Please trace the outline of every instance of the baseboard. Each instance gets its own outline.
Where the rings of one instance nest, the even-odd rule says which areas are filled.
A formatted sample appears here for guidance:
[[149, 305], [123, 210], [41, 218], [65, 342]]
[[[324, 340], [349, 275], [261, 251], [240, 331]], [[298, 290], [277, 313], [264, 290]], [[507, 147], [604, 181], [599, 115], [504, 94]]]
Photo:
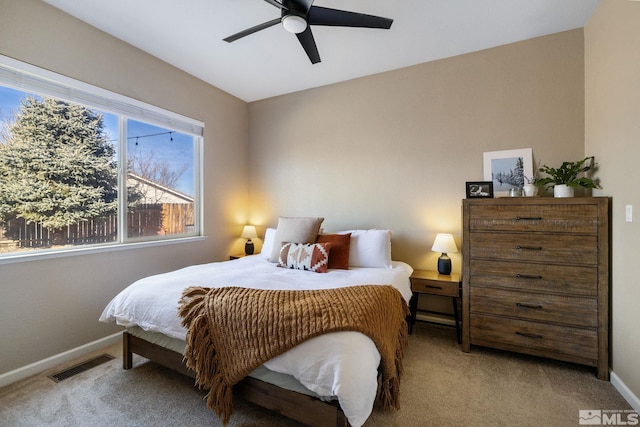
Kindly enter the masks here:
[[614, 387], [632, 407], [636, 412], [640, 413], [640, 398], [634, 394], [614, 372], [610, 372], [610, 382]]
[[122, 339], [122, 333], [120, 332], [67, 351], [17, 369], [0, 375], [0, 388], [13, 383], [22, 380], [56, 366], [80, 357], [86, 354], [114, 344]]

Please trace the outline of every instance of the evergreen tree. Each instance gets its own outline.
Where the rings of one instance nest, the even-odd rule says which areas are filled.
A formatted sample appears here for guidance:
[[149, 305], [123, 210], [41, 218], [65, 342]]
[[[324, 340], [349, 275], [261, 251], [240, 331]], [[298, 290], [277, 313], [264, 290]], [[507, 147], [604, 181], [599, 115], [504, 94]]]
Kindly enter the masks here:
[[4, 140], [0, 140], [0, 223], [13, 218], [23, 218], [28, 222], [41, 222], [45, 228], [58, 229], [81, 221], [113, 214], [117, 208], [117, 167], [114, 145], [110, 143], [104, 130], [104, 124], [102, 115], [85, 107], [50, 98], [40, 98], [29, 96], [22, 101], [14, 121], [7, 126]]
[[524, 164], [523, 159], [522, 157], [518, 157], [516, 161], [516, 167], [514, 171], [514, 173], [513, 184], [519, 187], [523, 187], [525, 182], [524, 175]]

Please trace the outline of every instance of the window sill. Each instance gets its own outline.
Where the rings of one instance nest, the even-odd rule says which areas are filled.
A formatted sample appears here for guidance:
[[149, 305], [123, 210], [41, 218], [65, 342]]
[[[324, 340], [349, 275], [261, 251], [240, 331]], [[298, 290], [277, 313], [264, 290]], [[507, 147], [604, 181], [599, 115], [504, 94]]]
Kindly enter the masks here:
[[43, 260], [64, 257], [101, 253], [136, 249], [177, 244], [191, 243], [205, 240], [206, 236], [195, 236], [191, 237], [177, 238], [169, 240], [159, 240], [129, 243], [122, 243], [106, 244], [98, 246], [82, 246], [66, 249], [46, 251], [36, 251], [29, 253], [22, 253], [0, 257], [0, 265], [10, 264], [22, 262]]

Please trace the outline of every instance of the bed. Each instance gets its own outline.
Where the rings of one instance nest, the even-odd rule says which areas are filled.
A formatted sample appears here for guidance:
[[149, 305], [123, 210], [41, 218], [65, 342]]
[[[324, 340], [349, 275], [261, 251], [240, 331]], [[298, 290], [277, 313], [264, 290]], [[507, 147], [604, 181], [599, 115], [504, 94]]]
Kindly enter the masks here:
[[[133, 283], [117, 295], [106, 307], [100, 318], [101, 322], [114, 323], [126, 327], [123, 337], [124, 368], [132, 368], [132, 354], [137, 354], [188, 375], [195, 376], [193, 371], [186, 367], [183, 360], [187, 332], [178, 313], [178, 303], [186, 288], [197, 287], [216, 289], [229, 286], [265, 290], [312, 290], [335, 289], [364, 285], [378, 285], [395, 288], [407, 304], [411, 297], [409, 278], [413, 269], [406, 263], [390, 260], [390, 233], [386, 230], [353, 230], [327, 235], [344, 239], [348, 236], [347, 254], [348, 263], [339, 268], [333, 268], [327, 263], [325, 271], [320, 275], [305, 268], [287, 268], [279, 262], [273, 262], [273, 255], [280, 252], [285, 244], [274, 246], [274, 241], [280, 241], [283, 235], [282, 217], [276, 229], [267, 229], [262, 253], [228, 261], [192, 266], [175, 271], [144, 278]], [[314, 337], [267, 361], [234, 387], [233, 394], [309, 425], [322, 425], [361, 426], [371, 414], [376, 400], [381, 355], [372, 339], [362, 333], [353, 331], [339, 331]], [[284, 235], [289, 239], [322, 241], [318, 226], [317, 232], [305, 237]], [[334, 244], [335, 254], [340, 252]]]

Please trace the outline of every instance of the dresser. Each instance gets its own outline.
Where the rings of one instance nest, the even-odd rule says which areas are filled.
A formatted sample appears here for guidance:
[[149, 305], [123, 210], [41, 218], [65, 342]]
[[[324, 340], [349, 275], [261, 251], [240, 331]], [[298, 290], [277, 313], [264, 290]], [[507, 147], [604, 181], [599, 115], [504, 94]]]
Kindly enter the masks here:
[[609, 226], [610, 199], [605, 197], [561, 198], [536, 197], [528, 198], [504, 198], [492, 199], [463, 199], [463, 231], [462, 350], [469, 353], [472, 345], [489, 347], [571, 362], [595, 367], [598, 379], [608, 380], [609, 306], [609, 259], [610, 255]]

